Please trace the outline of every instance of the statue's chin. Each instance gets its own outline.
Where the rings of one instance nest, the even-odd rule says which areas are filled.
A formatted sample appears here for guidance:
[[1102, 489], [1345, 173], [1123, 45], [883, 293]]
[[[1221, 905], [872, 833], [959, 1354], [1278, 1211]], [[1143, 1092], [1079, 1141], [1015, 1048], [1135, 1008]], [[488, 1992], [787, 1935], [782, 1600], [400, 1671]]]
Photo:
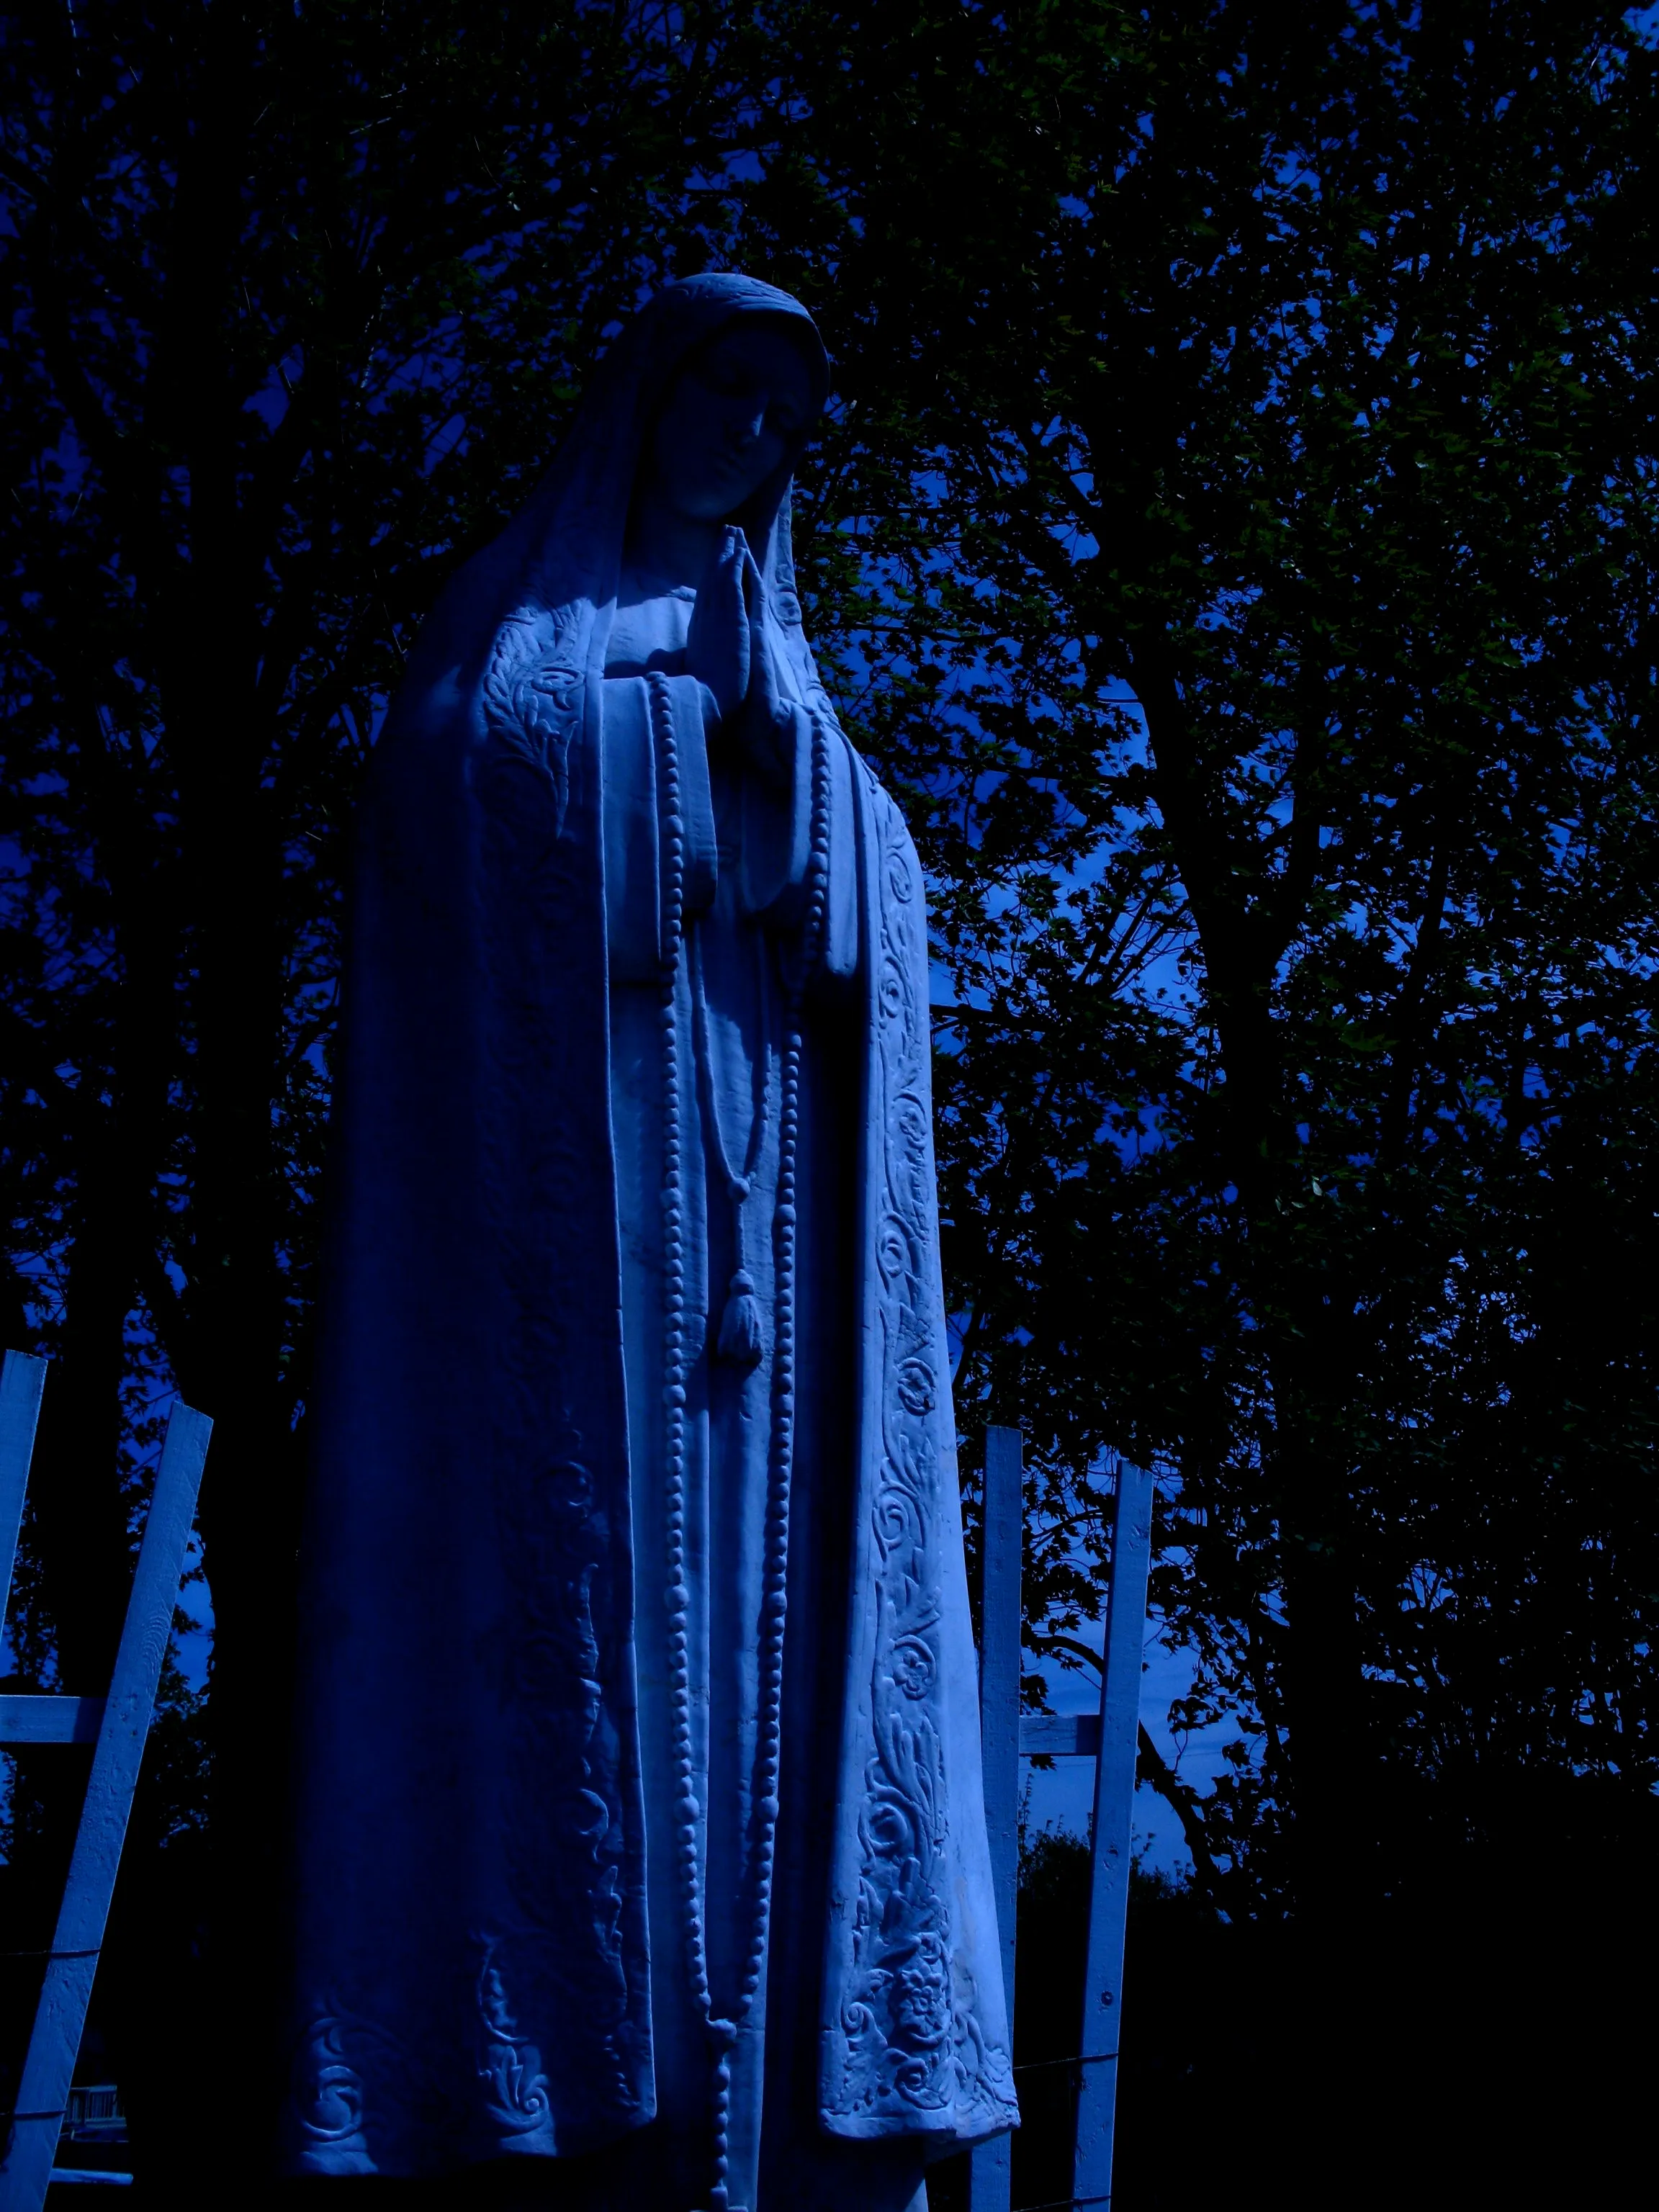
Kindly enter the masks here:
[[697, 483], [682, 488], [677, 504], [685, 518], [706, 523], [732, 522], [759, 486], [750, 472], [738, 467], [712, 473]]

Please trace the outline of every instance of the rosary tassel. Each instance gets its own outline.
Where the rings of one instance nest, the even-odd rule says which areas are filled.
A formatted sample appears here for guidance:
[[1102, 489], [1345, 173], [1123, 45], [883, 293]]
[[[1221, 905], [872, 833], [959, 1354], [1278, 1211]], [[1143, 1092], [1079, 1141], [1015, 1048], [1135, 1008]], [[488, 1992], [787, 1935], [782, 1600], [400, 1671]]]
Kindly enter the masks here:
[[764, 1347], [762, 1319], [752, 1277], [745, 1268], [739, 1268], [731, 1277], [718, 1337], [717, 1355], [721, 1361], [747, 1372], [760, 1363]]

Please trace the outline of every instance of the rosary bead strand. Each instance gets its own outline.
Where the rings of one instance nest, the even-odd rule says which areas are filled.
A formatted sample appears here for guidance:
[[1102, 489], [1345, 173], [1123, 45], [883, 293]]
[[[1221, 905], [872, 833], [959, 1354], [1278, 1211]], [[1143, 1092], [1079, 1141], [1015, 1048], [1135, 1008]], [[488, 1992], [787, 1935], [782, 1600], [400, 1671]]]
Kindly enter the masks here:
[[781, 1095], [779, 1171], [774, 1228], [776, 1312], [761, 1649], [759, 1778], [760, 1834], [757, 1839], [754, 1918], [740, 2006], [746, 2014], [761, 1986], [768, 1948], [781, 1773], [781, 1699], [786, 1618], [789, 1521], [796, 1428], [797, 1261], [797, 1164], [803, 1036], [801, 1018], [806, 982], [823, 951], [829, 877], [829, 734], [822, 716], [811, 715], [811, 784], [806, 910], [799, 969], [791, 983]]
[[[811, 791], [806, 911], [798, 969], [789, 984], [780, 1111], [780, 1155], [774, 1230], [775, 1332], [772, 1374], [760, 1649], [759, 1824], [751, 1864], [750, 1939], [733, 2018], [715, 2015], [708, 1971], [703, 1884], [699, 1872], [694, 1750], [690, 1720], [690, 1590], [686, 1565], [686, 1394], [684, 1173], [677, 998], [684, 925], [684, 837], [677, 744], [667, 678], [655, 671], [647, 678], [650, 712], [664, 793], [665, 884], [661, 1027], [665, 1104], [664, 1199], [665, 1304], [665, 1490], [669, 1583], [672, 1736], [677, 1784], [677, 1835], [692, 1998], [710, 2039], [714, 2061], [711, 2212], [735, 2212], [729, 2203], [731, 2053], [760, 1989], [767, 1955], [778, 1816], [789, 1516], [794, 1451], [797, 1261], [796, 1170], [804, 994], [808, 976], [821, 951], [827, 908], [829, 860], [829, 737], [823, 718], [812, 714]], [[695, 946], [690, 954], [695, 1020], [708, 1024]], [[764, 1089], [742, 1182], [753, 1176], [764, 1125]], [[730, 1190], [736, 1182], [719, 1136], [720, 1165]]]
[[690, 1721], [690, 1591], [686, 1565], [686, 1407], [684, 1193], [677, 984], [684, 942], [684, 841], [678, 750], [668, 680], [655, 671], [647, 678], [649, 711], [664, 794], [664, 975], [660, 1017], [664, 1071], [665, 1444], [672, 1733], [676, 1784], [676, 1853], [682, 1876], [688, 1964], [695, 2003], [706, 2020], [710, 2010], [702, 1900], [697, 1876], [697, 1823], [701, 1809], [695, 1794], [695, 1765]]

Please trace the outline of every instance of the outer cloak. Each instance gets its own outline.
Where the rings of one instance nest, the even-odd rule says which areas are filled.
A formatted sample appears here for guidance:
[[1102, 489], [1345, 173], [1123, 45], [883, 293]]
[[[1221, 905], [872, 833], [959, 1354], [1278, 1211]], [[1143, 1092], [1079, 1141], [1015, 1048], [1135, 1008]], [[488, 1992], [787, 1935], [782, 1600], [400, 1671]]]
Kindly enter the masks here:
[[[623, 333], [530, 507], [450, 587], [426, 626], [376, 757], [362, 811], [349, 960], [332, 1225], [305, 1555], [296, 1827], [295, 2065], [287, 2133], [293, 2170], [321, 2174], [429, 2173], [514, 2153], [562, 2156], [600, 2148], [652, 2118], [655, 2106], [634, 1626], [635, 1605], [660, 1601], [659, 1550], [633, 1521], [609, 1044], [602, 676], [629, 501], [645, 428], [685, 354], [736, 314], [787, 316], [817, 345], [798, 303], [752, 280], [721, 275], [668, 287]], [[919, 2138], [938, 2153], [1015, 2121], [981, 1794], [977, 1723], [938, 1250], [928, 1068], [927, 957], [921, 869], [899, 814], [837, 728], [803, 634], [789, 559], [786, 466], [744, 514], [793, 696], [833, 744], [838, 857], [830, 906], [854, 914], [860, 1067], [849, 1396], [854, 1406], [842, 1573], [810, 1595], [846, 1655], [835, 1731], [811, 1755], [834, 1765], [836, 1814], [821, 1893], [781, 1897], [774, 1910], [817, 1932], [817, 2123], [832, 2138]]]

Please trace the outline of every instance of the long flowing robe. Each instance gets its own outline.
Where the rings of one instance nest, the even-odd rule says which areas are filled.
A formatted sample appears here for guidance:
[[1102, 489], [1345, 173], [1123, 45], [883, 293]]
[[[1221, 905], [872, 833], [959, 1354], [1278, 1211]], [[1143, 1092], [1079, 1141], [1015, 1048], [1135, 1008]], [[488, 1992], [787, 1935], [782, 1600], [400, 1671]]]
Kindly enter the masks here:
[[[305, 1556], [294, 1896], [295, 1990], [288, 2162], [299, 2173], [423, 2175], [514, 2156], [571, 2159], [594, 2205], [707, 2203], [717, 2063], [725, 2057], [729, 2202], [901, 2209], [920, 2202], [923, 2163], [1015, 2120], [981, 1796], [974, 1668], [961, 1543], [931, 1152], [926, 933], [920, 868], [900, 816], [839, 731], [803, 635], [787, 548], [787, 464], [744, 513], [793, 723], [793, 758], [767, 781], [705, 725], [705, 695], [684, 669], [690, 596], [622, 572], [628, 506], [647, 424], [685, 355], [738, 315], [787, 316], [817, 346], [799, 305], [750, 279], [714, 276], [667, 288], [624, 333], [531, 507], [450, 588], [426, 627], [376, 759], [362, 819], [349, 964], [331, 1250]], [[768, 1573], [787, 1577], [776, 1805], [764, 1765]], [[799, 1036], [793, 1193], [779, 1191], [789, 1036]], [[679, 1383], [666, 1389], [669, 1243], [684, 1270]], [[720, 1356], [733, 1279], [748, 1287], [749, 1352]], [[683, 1567], [668, 1563], [670, 1460], [684, 1481]], [[669, 1449], [671, 1389], [683, 1390], [684, 1453]], [[678, 1184], [664, 1210], [670, 1113]], [[677, 1711], [674, 1632], [689, 1653]]]

